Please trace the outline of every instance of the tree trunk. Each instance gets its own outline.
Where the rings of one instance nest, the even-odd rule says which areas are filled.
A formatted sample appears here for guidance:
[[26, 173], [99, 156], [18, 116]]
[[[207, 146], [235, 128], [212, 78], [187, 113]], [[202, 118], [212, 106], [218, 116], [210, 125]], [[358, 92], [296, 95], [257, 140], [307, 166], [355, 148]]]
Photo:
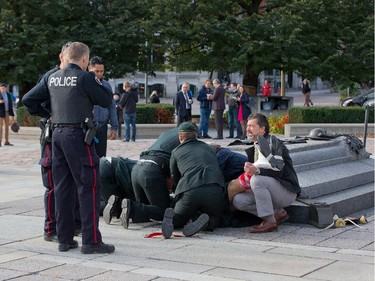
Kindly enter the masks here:
[[250, 62], [244, 67], [243, 82], [244, 87], [246, 90], [251, 96], [255, 96], [257, 93], [256, 94], [258, 84], [258, 80], [259, 72], [256, 72], [252, 71], [251, 66], [251, 62]]
[[23, 106], [22, 100], [23, 96], [35, 86], [35, 83], [30, 83], [26, 82], [19, 85], [19, 101], [17, 105], [18, 106]]

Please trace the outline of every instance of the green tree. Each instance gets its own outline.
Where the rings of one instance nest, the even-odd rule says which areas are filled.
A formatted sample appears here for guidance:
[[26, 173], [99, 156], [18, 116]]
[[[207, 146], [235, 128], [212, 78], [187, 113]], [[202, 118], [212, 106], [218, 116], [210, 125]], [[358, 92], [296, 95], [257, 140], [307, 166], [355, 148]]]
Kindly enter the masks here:
[[2, 43], [0, 47], [0, 76], [2, 81], [19, 85], [21, 96], [33, 87], [39, 76], [58, 63], [58, 54], [63, 44], [68, 41], [82, 41], [89, 45], [91, 50], [91, 55], [97, 55], [103, 57], [107, 63], [107, 77], [120, 77], [128, 73], [145, 69], [145, 60], [138, 61], [140, 50], [144, 48], [145, 34], [142, 30], [142, 20], [147, 13], [147, 8], [141, 0], [127, 2], [116, 0], [108, 1], [96, 0], [86, 1], [64, 0], [22, 0], [18, 1], [6, 0], [0, 0], [0, 39]]
[[373, 76], [373, 45], [374, 41], [373, 8], [373, 0], [360, 1], [338, 0], [275, 0], [259, 1], [255, 0], [185, 1], [176, 2], [172, 0], [155, 0], [152, 10], [152, 20], [155, 26], [168, 40], [167, 60], [172, 68], [181, 69], [216, 71], [242, 71], [245, 85], [257, 86], [258, 75], [262, 70], [278, 69], [286, 71], [297, 71], [302, 75], [311, 79], [318, 76], [340, 83], [347, 81], [358, 82], [369, 81]]
[[[273, 65], [274, 68], [298, 71], [302, 75], [312, 78], [319, 77], [339, 84], [354, 83], [359, 83], [373, 79], [373, 46], [374, 42], [373, 7], [373, 0], [367, 0], [363, 1], [359, 0], [350, 1], [346, 0], [334, 1], [326, 0], [304, 1], [285, 1], [285, 5], [279, 5], [280, 0], [267, 1], [270, 6], [269, 14], [264, 19], [268, 26], [272, 26], [271, 33], [268, 33], [269, 43], [273, 45], [268, 51], [258, 48], [257, 58], [261, 57], [263, 64], [270, 66], [269, 62], [275, 59], [279, 61], [279, 65]], [[273, 53], [268, 59], [261, 54]]]
[[373, 79], [374, 27], [373, 0], [205, 0], [135, 0], [131, 1], [115, 0], [88, 0], [84, 1], [64, 0], [0, 0], [0, 77], [2, 81], [19, 85], [21, 96], [33, 85], [40, 75], [58, 63], [58, 54], [62, 44], [69, 40], [85, 42], [91, 47], [91, 54], [103, 57], [107, 62], [107, 77], [122, 77], [127, 74], [138, 70], [150, 73], [167, 68], [175, 70], [194, 70], [226, 72], [241, 72], [244, 76], [243, 85], [257, 86], [258, 76], [261, 71], [275, 69], [287, 71], [295, 71], [311, 79], [318, 76], [339, 84], [363, 83]]

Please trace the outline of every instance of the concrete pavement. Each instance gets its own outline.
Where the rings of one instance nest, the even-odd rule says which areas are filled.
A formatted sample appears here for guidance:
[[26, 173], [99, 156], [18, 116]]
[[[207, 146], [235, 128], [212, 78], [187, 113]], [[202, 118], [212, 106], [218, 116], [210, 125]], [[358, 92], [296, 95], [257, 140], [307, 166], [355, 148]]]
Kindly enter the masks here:
[[[247, 228], [221, 228], [211, 232], [202, 232], [190, 238], [174, 238], [167, 240], [160, 238], [144, 238], [145, 235], [160, 230], [160, 223], [131, 224], [126, 231], [117, 221], [107, 226], [102, 219], [99, 220], [104, 242], [116, 245], [115, 253], [108, 255], [82, 255], [77, 248], [64, 253], [58, 252], [56, 243], [43, 241], [43, 191], [38, 163], [39, 155], [39, 141], [13, 139], [14, 147], [0, 146], [0, 227], [0, 280], [60, 280], [156, 280], [160, 281], [179, 280], [342, 280], [374, 280], [374, 208], [364, 210], [354, 216], [366, 215], [368, 223], [359, 228], [352, 226], [323, 230], [304, 224], [283, 223], [277, 232], [265, 234], [250, 234]], [[138, 159], [139, 153], [152, 144], [154, 140], [141, 139], [133, 143], [124, 143], [118, 140], [109, 141], [108, 156], [120, 156]], [[373, 154], [373, 138], [367, 144]], [[218, 144], [227, 145], [229, 140], [219, 140]], [[215, 137], [215, 132], [211, 129], [209, 133]]]

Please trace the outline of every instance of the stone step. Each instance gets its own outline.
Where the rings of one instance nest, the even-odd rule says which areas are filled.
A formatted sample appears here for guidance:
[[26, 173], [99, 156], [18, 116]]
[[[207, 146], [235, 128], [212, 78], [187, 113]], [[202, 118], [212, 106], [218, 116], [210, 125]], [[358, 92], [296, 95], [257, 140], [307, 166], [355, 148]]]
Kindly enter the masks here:
[[340, 137], [329, 140], [309, 140], [305, 143], [297, 144], [286, 144], [290, 152], [290, 157], [292, 158], [294, 167], [297, 172], [319, 168], [347, 162], [354, 161], [366, 158], [369, 158], [370, 154], [365, 151], [365, 149], [361, 149], [359, 152], [354, 150], [351, 146], [355, 146], [350, 138]]
[[289, 215], [290, 215], [289, 222], [300, 223], [310, 223], [309, 218], [310, 203], [325, 203], [330, 212], [332, 216], [336, 214], [340, 217], [344, 217], [349, 215], [374, 206], [374, 182], [361, 185], [337, 192], [333, 194], [321, 196], [313, 199], [302, 199], [305, 203], [299, 201], [295, 201], [292, 205], [286, 208]]
[[[340, 123], [335, 123], [331, 124], [325, 123], [312, 124], [304, 123], [290, 123], [285, 125], [284, 130], [285, 131], [284, 135], [287, 137], [300, 136], [305, 136], [309, 134], [312, 129], [317, 128], [321, 128], [327, 132], [330, 133], [344, 134], [348, 134], [359, 135], [364, 134], [365, 128], [365, 123], [350, 123], [346, 124]], [[368, 123], [368, 134], [374, 134], [374, 123]]]
[[[155, 139], [159, 137], [161, 133], [162, 133], [177, 126], [175, 124], [137, 124], [137, 139]], [[18, 133], [15, 133], [10, 130], [9, 132], [10, 136], [10, 139], [34, 140], [39, 140], [40, 135], [41, 131], [39, 127], [21, 127]], [[125, 133], [124, 125], [122, 125], [122, 137]]]
[[305, 146], [303, 150], [301, 150], [290, 148], [290, 155], [293, 161], [293, 165], [297, 173], [298, 172], [323, 167], [346, 162], [347, 161], [351, 161], [351, 157], [348, 153], [347, 149], [341, 145], [341, 141], [337, 140], [330, 141], [320, 142], [313, 141], [309, 141], [307, 146]]
[[370, 158], [356, 161], [346, 162], [339, 164], [298, 172], [297, 173], [302, 192], [301, 193], [301, 197], [311, 199], [330, 194], [350, 188], [369, 183], [374, 182], [374, 159]]

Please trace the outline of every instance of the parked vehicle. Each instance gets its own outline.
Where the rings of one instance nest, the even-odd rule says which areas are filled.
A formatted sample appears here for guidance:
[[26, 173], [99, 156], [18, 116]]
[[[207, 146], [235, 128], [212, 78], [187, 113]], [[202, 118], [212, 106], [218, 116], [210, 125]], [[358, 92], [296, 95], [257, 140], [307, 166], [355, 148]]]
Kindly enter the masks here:
[[363, 92], [358, 94], [358, 95], [350, 97], [342, 101], [341, 106], [361, 106], [374, 107], [374, 89], [373, 89]]

